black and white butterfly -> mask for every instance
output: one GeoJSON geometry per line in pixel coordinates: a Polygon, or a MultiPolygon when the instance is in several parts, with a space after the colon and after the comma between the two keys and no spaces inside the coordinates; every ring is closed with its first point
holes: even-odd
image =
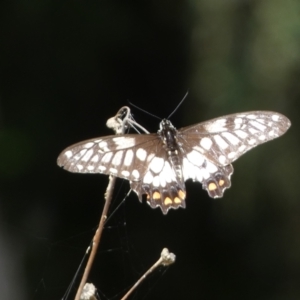
{"type": "Polygon", "coordinates": [[[159,132],[150,134],[129,134],[101,137],[80,142],[65,149],[59,156],[57,161],[58,165],[71,172],[82,173],[100,173],[109,174],[129,180],[131,189],[135,191],[140,201],[142,200],[142,195],[146,194],[148,202],[152,208],[160,207],[165,215],[170,208],[186,207],[185,200],[186,196],[185,181],[189,179],[202,183],[203,189],[206,189],[210,197],[215,198],[222,197],[224,192],[231,184],[230,178],[233,172],[232,162],[251,149],[258,145],[278,137],[285,133],[291,124],[288,118],[276,112],[264,111],[253,111],[228,115],[176,130],[169,120],[161,120],[159,132]]]}

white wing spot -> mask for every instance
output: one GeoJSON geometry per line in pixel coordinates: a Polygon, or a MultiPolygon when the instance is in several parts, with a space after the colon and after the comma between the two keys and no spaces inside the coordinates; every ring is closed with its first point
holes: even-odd
{"type": "Polygon", "coordinates": [[[81,171],[83,168],[84,167],[80,164],[78,164],[76,165],[78,170],[81,171]]]}
{"type": "Polygon", "coordinates": [[[161,187],[166,187],[166,183],[165,174],[164,175],[165,168],[164,171],[159,174],[160,183],[161,187]]]}
{"type": "Polygon", "coordinates": [[[197,166],[201,166],[202,165],[204,161],[204,157],[198,152],[194,150],[187,154],[187,156],[188,160],[193,164],[197,166]]]}
{"type": "Polygon", "coordinates": [[[97,163],[99,159],[99,155],[95,154],[97,155],[93,155],[95,156],[91,159],[91,162],[97,163]]]}
{"type": "Polygon", "coordinates": [[[166,181],[167,182],[169,183],[176,180],[175,178],[175,174],[169,163],[170,162],[165,162],[165,165],[163,171],[166,181]]]}
{"type": "Polygon", "coordinates": [[[206,137],[205,137],[201,139],[200,144],[204,149],[209,150],[211,148],[212,144],[212,143],[211,139],[210,139],[206,137]]]}
{"type": "Polygon", "coordinates": [[[206,170],[210,173],[214,173],[217,172],[218,168],[213,164],[208,161],[207,162],[206,170]]]}
{"type": "Polygon", "coordinates": [[[266,126],[259,123],[255,121],[251,121],[250,124],[255,127],[261,131],[264,131],[266,128],[266,126]]]}
{"type": "Polygon", "coordinates": [[[254,128],[249,128],[249,132],[254,135],[255,134],[260,132],[256,129],[254,128]]]}
{"type": "Polygon", "coordinates": [[[272,120],[276,122],[279,121],[279,115],[274,115],[276,114],[272,115],[272,120]]]}
{"type": "Polygon", "coordinates": [[[89,142],[84,145],[82,146],[85,148],[91,148],[94,144],[94,142],[89,142]]]}
{"type": "Polygon", "coordinates": [[[204,168],[201,168],[199,173],[198,171],[197,174],[197,180],[199,181],[203,181],[200,179],[205,178],[203,179],[208,179],[210,177],[210,173],[204,168]]]}
{"type": "Polygon", "coordinates": [[[211,133],[216,132],[225,131],[226,129],[225,125],[226,125],[227,120],[225,119],[218,119],[205,125],[204,127],[206,130],[207,131],[211,133]]]}
{"type": "Polygon", "coordinates": [[[266,136],[265,135],[261,135],[257,138],[262,141],[266,140],[266,136]]]}
{"type": "Polygon", "coordinates": [[[101,171],[99,172],[104,172],[106,169],[106,167],[101,165],[97,168],[101,171]]]}
{"type": "Polygon", "coordinates": [[[86,168],[90,171],[94,170],[94,166],[92,165],[90,165],[86,168]]]}
{"type": "Polygon", "coordinates": [[[215,122],[217,125],[218,126],[222,127],[225,126],[225,125],[227,121],[227,120],[223,118],[224,119],[217,119],[215,122]]]}
{"type": "Polygon", "coordinates": [[[159,176],[155,176],[153,179],[153,180],[152,184],[156,187],[159,187],[160,185],[160,181],[159,176]]]}
{"type": "Polygon", "coordinates": [[[93,155],[94,151],[95,150],[91,149],[90,150],[89,149],[83,157],[82,160],[83,161],[87,162],[91,157],[93,155]]]}
{"type": "Polygon", "coordinates": [[[124,165],[126,166],[130,166],[132,162],[133,156],[133,152],[132,150],[128,150],[126,153],[124,161],[124,165]]]}
{"type": "Polygon", "coordinates": [[[245,116],[249,119],[256,119],[256,116],[252,114],[245,116]]]}
{"type": "Polygon", "coordinates": [[[113,154],[112,152],[109,152],[105,154],[102,158],[102,162],[105,163],[109,163],[113,154]]]}
{"type": "Polygon", "coordinates": [[[117,145],[116,149],[122,149],[129,148],[135,145],[135,138],[123,137],[116,137],[112,139],[115,143],[117,145]]]}
{"type": "Polygon", "coordinates": [[[236,152],[231,152],[227,155],[229,159],[234,159],[232,158],[236,157],[236,152]]]}
{"type": "Polygon", "coordinates": [[[155,157],[154,157],[151,162],[149,166],[149,167],[153,172],[158,173],[162,170],[164,163],[164,162],[163,158],[155,157]]]}
{"type": "Polygon", "coordinates": [[[227,142],[226,144],[226,141],[218,135],[215,135],[214,138],[219,147],[222,147],[220,148],[225,149],[229,146],[227,142]]]}
{"type": "Polygon", "coordinates": [[[253,139],[249,139],[248,142],[249,145],[253,145],[256,144],[256,139],[252,138],[253,139]]]}
{"type": "Polygon", "coordinates": [[[121,162],[123,155],[123,151],[120,151],[116,152],[112,160],[112,164],[116,166],[118,166],[122,163],[121,162]]]}
{"type": "Polygon", "coordinates": [[[185,156],[183,159],[183,172],[184,180],[186,180],[190,178],[194,179],[195,177],[195,169],[196,169],[189,161],[185,156]]]}
{"type": "Polygon", "coordinates": [[[244,139],[249,135],[247,133],[241,130],[237,130],[233,132],[238,136],[243,139],[244,139]]]}
{"type": "Polygon", "coordinates": [[[150,162],[151,161],[154,156],[155,158],[155,154],[154,153],[150,153],[152,154],[149,154],[147,158],[147,162],[150,162]]]}
{"type": "Polygon", "coordinates": [[[124,177],[128,177],[130,175],[129,171],[125,170],[124,169],[121,173],[124,177]]]}
{"type": "Polygon", "coordinates": [[[79,160],[81,157],[82,159],[82,157],[86,152],[88,150],[84,149],[82,150],[73,157],[75,160],[79,160]]]}
{"type": "Polygon", "coordinates": [[[70,156],[71,158],[73,154],[72,151],[68,150],[70,151],[66,151],[65,154],[69,160],[70,156]]]}
{"type": "Polygon", "coordinates": [[[117,169],[113,168],[110,168],[109,171],[114,174],[117,174],[118,170],[117,172],[117,169]]]}
{"type": "Polygon", "coordinates": [[[234,122],[237,126],[238,125],[243,123],[243,119],[241,118],[235,118],[234,122]]]}
{"type": "Polygon", "coordinates": [[[242,127],[243,121],[241,118],[236,118],[234,121],[235,125],[234,129],[240,129],[242,127]]]}
{"type": "Polygon", "coordinates": [[[103,141],[101,141],[98,145],[101,150],[102,151],[106,152],[110,150],[109,149],[107,146],[107,142],[103,141]]]}
{"type": "Polygon", "coordinates": [[[140,174],[136,169],[132,171],[132,176],[136,178],[137,180],[140,176],[140,174]]]}
{"type": "Polygon", "coordinates": [[[141,160],[141,161],[145,161],[147,153],[144,149],[140,148],[136,151],[136,154],[137,158],[141,160]]]}
{"type": "Polygon", "coordinates": [[[238,138],[233,135],[233,134],[228,132],[224,132],[223,134],[222,132],[222,136],[226,138],[228,141],[234,145],[240,144],[238,143],[240,142],[238,138]]]}
{"type": "Polygon", "coordinates": [[[148,171],[144,177],[143,182],[146,184],[151,184],[153,180],[153,177],[150,171],[148,171]]]}
{"type": "Polygon", "coordinates": [[[204,181],[203,180],[203,173],[207,174],[206,179],[209,177],[209,173],[206,170],[202,169],[195,169],[194,173],[192,179],[193,177],[194,182],[196,180],[200,182],[204,181]]]}
{"type": "Polygon", "coordinates": [[[224,155],[220,155],[219,157],[219,161],[221,164],[225,164],[226,162],[226,157],[224,155]]]}
{"type": "Polygon", "coordinates": [[[269,131],[268,135],[269,133],[269,136],[275,136],[275,134],[274,130],[270,130],[272,131],[269,131]]]}
{"type": "Polygon", "coordinates": [[[244,145],[242,145],[238,148],[239,152],[243,152],[246,148],[246,146],[244,145]]]}
{"type": "Polygon", "coordinates": [[[121,172],[121,174],[122,176],[127,177],[128,177],[130,173],[128,171],[124,170],[121,172]]]}

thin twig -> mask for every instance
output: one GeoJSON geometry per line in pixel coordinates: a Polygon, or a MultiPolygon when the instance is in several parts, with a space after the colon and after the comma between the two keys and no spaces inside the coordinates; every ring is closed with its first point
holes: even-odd
{"type": "MultiPolygon", "coordinates": [[[[107,217],[108,210],[112,199],[113,191],[116,181],[116,177],[110,175],[109,179],[109,183],[105,195],[105,203],[100,220],[98,228],[95,233],[92,244],[91,249],[90,255],[85,269],[79,286],[74,300],[79,300],[88,277],[99,245],[101,238],[103,230],[107,217]]],[[[130,110],[128,107],[122,107],[118,112],[115,117],[112,118],[107,121],[107,126],[115,130],[116,134],[121,134],[125,132],[128,122],[130,127],[130,121],[127,121],[131,119],[130,110]]],[[[89,247],[87,251],[89,251],[89,247]]]]}
{"type": "Polygon", "coordinates": [[[176,257],[172,252],[171,254],[167,248],[164,248],[161,253],[161,255],[158,261],[147,270],[144,274],[132,287],[123,297],[121,300],[126,300],[139,285],[145,280],[148,275],[156,269],[159,265],[167,266],[175,262],[176,257]]]}

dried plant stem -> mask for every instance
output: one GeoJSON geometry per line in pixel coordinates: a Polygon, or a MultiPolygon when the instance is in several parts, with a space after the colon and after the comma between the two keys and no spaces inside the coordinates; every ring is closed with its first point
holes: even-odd
{"type": "MultiPolygon", "coordinates": [[[[109,183],[105,195],[105,203],[100,220],[98,228],[95,233],[92,244],[91,248],[91,252],[83,275],[74,300],[80,300],[80,298],[90,272],[93,262],[95,258],[102,234],[107,217],[108,210],[111,202],[114,188],[116,181],[116,177],[111,175],[109,178],[109,183]]],[[[127,107],[122,107],[114,117],[110,118],[107,122],[107,126],[115,131],[116,134],[120,134],[124,133],[127,123],[130,124],[131,117],[130,113],[130,109],[127,107]]]]}
{"type": "MultiPolygon", "coordinates": [[[[91,250],[90,255],[79,286],[74,300],[80,300],[80,298],[90,272],[93,262],[95,258],[100,241],[104,227],[107,217],[108,210],[112,199],[113,191],[116,181],[116,177],[111,175],[109,179],[109,183],[106,191],[105,198],[105,203],[102,214],[100,220],[98,228],[95,233],[91,247],[91,250]]],[[[107,122],[107,126],[115,131],[116,134],[124,134],[126,128],[129,127],[138,128],[148,133],[143,127],[134,121],[130,113],[130,109],[127,107],[122,107],[114,117],[110,118],[107,122]]]]}
{"type": "Polygon", "coordinates": [[[132,287],[122,298],[121,300],[126,300],[139,285],[145,280],[148,275],[156,269],[159,265],[167,266],[175,262],[175,260],[176,256],[172,253],[169,252],[167,248],[164,248],[158,261],[147,270],[142,276],[132,287]]]}
{"type": "Polygon", "coordinates": [[[80,300],[81,293],[89,275],[92,266],[100,241],[101,237],[107,217],[108,210],[112,199],[113,191],[115,185],[116,179],[116,177],[112,176],[110,176],[109,182],[106,193],[106,199],[102,214],[100,220],[98,228],[94,236],[90,255],[83,275],[78,289],[75,298],[75,300],[80,300]]]}

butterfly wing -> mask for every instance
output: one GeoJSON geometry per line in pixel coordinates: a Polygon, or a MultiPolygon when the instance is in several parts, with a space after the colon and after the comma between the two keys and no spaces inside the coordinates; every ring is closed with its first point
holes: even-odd
{"type": "Polygon", "coordinates": [[[176,171],[169,159],[164,143],[158,134],[139,135],[135,134],[112,136],[89,140],[75,144],[65,149],[58,157],[58,165],[71,172],[86,173],[100,173],[109,174],[129,180],[131,187],[137,194],[141,202],[143,193],[147,195],[147,201],[151,207],[160,207],[165,215],[170,208],[185,207],[185,180],[190,179],[201,182],[212,198],[222,197],[225,189],[231,186],[230,178],[233,171],[231,163],[243,154],[258,145],[278,137],[285,133],[290,126],[290,121],[284,116],[275,112],[261,111],[254,111],[229,115],[180,129],[174,138],[177,142],[178,148],[177,155],[181,166],[182,176],[176,171]]]}
{"type": "Polygon", "coordinates": [[[147,169],[147,162],[151,156],[151,153],[161,146],[156,134],[143,135],[135,134],[128,134],[126,135],[119,135],[109,136],[87,140],[74,144],[62,151],[57,160],[57,164],[65,169],[65,170],[76,173],[101,173],[109,175],[112,175],[132,181],[139,181],[144,175],[147,169]],[[154,150],[150,153],[148,149],[152,149],[154,150]]]}
{"type": "Polygon", "coordinates": [[[231,186],[230,178],[233,172],[232,162],[251,149],[258,145],[278,137],[285,133],[290,126],[290,121],[284,116],[278,113],[265,111],[254,111],[229,115],[180,129],[178,135],[178,142],[182,145],[182,149],[184,153],[183,164],[183,168],[184,180],[190,179],[201,182],[204,189],[206,189],[210,197],[215,198],[222,197],[225,190],[231,186]]]}
{"type": "Polygon", "coordinates": [[[176,209],[179,207],[185,208],[185,203],[186,191],[183,178],[178,177],[167,156],[167,153],[161,142],[161,145],[155,149],[155,153],[153,152],[149,155],[148,168],[141,181],[131,182],[131,187],[137,194],[140,200],[142,199],[142,194],[146,194],[148,204],[153,208],[160,207],[163,213],[166,214],[170,208],[176,209]]]}
{"type": "Polygon", "coordinates": [[[202,188],[207,190],[208,193],[211,198],[219,198],[223,196],[224,191],[230,187],[231,183],[230,178],[233,172],[233,168],[231,164],[224,166],[220,166],[206,159],[206,157],[199,153],[188,147],[184,147],[185,154],[183,160],[183,171],[184,181],[191,179],[194,181],[198,181],[202,184],[202,188]]]}
{"type": "Polygon", "coordinates": [[[168,160],[167,154],[160,137],[156,134],[139,135],[137,134],[126,134],[128,135],[110,136],[87,140],[73,145],[65,149],[59,156],[57,161],[58,165],[71,172],[80,173],[101,173],[115,176],[129,180],[131,187],[137,194],[141,202],[143,193],[147,195],[147,201],[151,207],[160,207],[165,215],[170,208],[185,207],[185,186],[183,180],[177,177],[168,160]]]}
{"type": "Polygon", "coordinates": [[[179,141],[190,149],[194,153],[199,153],[205,157],[216,165],[223,166],[229,165],[243,154],[260,144],[267,142],[280,136],[285,133],[291,124],[288,118],[278,113],[266,111],[255,111],[251,112],[239,113],[218,118],[180,129],[179,132],[179,141]]]}

